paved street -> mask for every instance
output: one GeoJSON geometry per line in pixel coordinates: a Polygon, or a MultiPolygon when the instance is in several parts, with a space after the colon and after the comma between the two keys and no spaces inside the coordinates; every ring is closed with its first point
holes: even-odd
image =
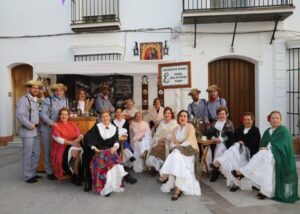
{"type": "MultiPolygon", "coordinates": [[[[188,196],[182,196],[177,202],[170,201],[171,195],[163,193],[159,190],[160,185],[155,181],[156,177],[146,174],[135,174],[134,176],[138,179],[138,183],[134,185],[126,184],[126,190],[122,193],[113,193],[110,198],[101,197],[93,193],[88,193],[84,192],[82,187],[76,187],[68,181],[59,184],[55,181],[50,181],[44,178],[35,184],[28,184],[22,181],[21,162],[21,144],[10,144],[5,147],[0,147],[0,214],[27,214],[62,213],[66,214],[83,213],[123,214],[185,214],[214,213],[227,214],[242,213],[246,214],[257,213],[271,214],[282,213],[299,213],[300,207],[300,201],[293,205],[280,203],[270,200],[259,201],[255,198],[256,192],[246,192],[238,191],[232,194],[225,186],[225,179],[221,178],[213,185],[204,177],[201,183],[202,197],[188,196]]],[[[297,165],[299,174],[300,162],[298,161],[297,165]]]]}

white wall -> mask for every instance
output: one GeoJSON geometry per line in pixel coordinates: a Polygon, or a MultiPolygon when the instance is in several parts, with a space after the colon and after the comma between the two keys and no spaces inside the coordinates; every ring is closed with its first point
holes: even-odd
{"type": "MultiPolygon", "coordinates": [[[[121,30],[133,30],[129,32],[92,33],[75,34],[70,31],[70,0],[66,0],[63,6],[60,0],[43,1],[33,0],[0,0],[0,74],[1,86],[0,95],[1,99],[0,108],[0,136],[7,136],[12,134],[12,123],[13,113],[12,98],[7,95],[12,91],[10,67],[18,63],[25,63],[33,65],[40,62],[73,62],[73,55],[69,48],[76,46],[118,46],[124,49],[123,61],[139,61],[139,57],[133,56],[132,51],[135,42],[159,42],[168,41],[170,56],[164,56],[164,60],[174,60],[179,61],[188,60],[192,61],[192,87],[199,87],[202,91],[201,97],[207,97],[205,90],[208,85],[208,63],[218,58],[231,57],[243,58],[254,63],[256,70],[256,110],[257,124],[264,130],[267,126],[266,115],[272,110],[278,108],[284,112],[286,106],[281,103],[286,85],[282,85],[284,78],[282,74],[285,61],[282,57],[285,47],[285,41],[294,36],[289,33],[276,33],[276,39],[273,45],[269,45],[275,22],[251,23],[238,23],[233,53],[230,48],[234,23],[223,24],[197,25],[197,48],[193,48],[194,36],[194,25],[181,25],[182,0],[154,0],[150,1],[132,0],[120,0],[120,6],[121,30]],[[66,34],[66,35],[55,36],[57,35],[28,38],[3,38],[13,36],[57,34],[66,34]],[[142,32],[137,29],[145,29],[151,28],[155,29],[142,32]],[[172,34],[169,28],[173,28],[172,34]]],[[[165,90],[165,97],[166,105],[175,106],[176,95],[180,96],[182,107],[186,107],[190,101],[187,95],[188,89],[183,89],[178,93],[174,90],[165,90]]],[[[300,10],[296,7],[295,13],[284,22],[279,22],[278,30],[292,30],[299,31],[300,10]]],[[[143,73],[141,66],[141,72],[135,75],[134,80],[135,86],[134,97],[137,104],[141,103],[140,79],[143,73]]],[[[149,77],[150,88],[149,103],[156,97],[156,77],[157,69],[149,77]]],[[[294,1],[297,7],[299,1],[294,1]]]]}

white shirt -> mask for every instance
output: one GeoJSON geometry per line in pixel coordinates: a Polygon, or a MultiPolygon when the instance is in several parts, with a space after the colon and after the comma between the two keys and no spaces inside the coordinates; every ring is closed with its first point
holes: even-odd
{"type": "Polygon", "coordinates": [[[124,125],[126,121],[125,119],[117,120],[119,119],[115,119],[113,120],[114,124],[118,127],[118,132],[119,136],[126,135],[128,134],[127,129],[123,128],[123,124],[124,125]]]}
{"type": "Polygon", "coordinates": [[[85,111],[85,101],[83,101],[79,100],[78,103],[78,107],[81,111],[83,114],[85,111]]]}
{"type": "MultiPolygon", "coordinates": [[[[112,137],[115,133],[117,128],[113,125],[111,123],[107,126],[106,126],[101,122],[97,124],[98,129],[102,138],[105,140],[112,137]]],[[[115,147],[119,148],[119,144],[117,141],[114,145],[114,147],[115,147]]],[[[95,149],[96,148],[95,146],[91,146],[91,149],[95,149]]]]}
{"type": "Polygon", "coordinates": [[[243,133],[246,134],[248,133],[251,128],[252,127],[248,128],[244,128],[243,133]]]}

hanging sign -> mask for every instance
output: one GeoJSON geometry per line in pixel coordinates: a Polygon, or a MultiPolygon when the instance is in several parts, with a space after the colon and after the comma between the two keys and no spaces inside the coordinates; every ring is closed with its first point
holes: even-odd
{"type": "Polygon", "coordinates": [[[160,86],[165,89],[168,88],[190,88],[191,86],[191,62],[176,62],[178,63],[173,63],[159,64],[158,67],[158,73],[160,86]]]}

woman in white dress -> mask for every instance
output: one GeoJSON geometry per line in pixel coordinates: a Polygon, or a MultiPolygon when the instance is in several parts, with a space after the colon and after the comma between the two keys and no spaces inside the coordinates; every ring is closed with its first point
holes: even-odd
{"type": "Polygon", "coordinates": [[[166,107],[165,109],[164,107],[164,118],[159,124],[153,137],[153,140],[151,146],[151,150],[148,154],[148,156],[146,161],[146,165],[157,171],[159,171],[161,167],[169,153],[170,145],[171,138],[173,130],[177,127],[177,123],[174,119],[174,114],[171,108],[170,107],[166,107]]]}
{"type": "Polygon", "coordinates": [[[172,134],[171,147],[172,149],[170,154],[169,154],[160,171],[160,177],[158,181],[163,184],[160,189],[164,192],[170,192],[171,189],[174,189],[173,194],[171,200],[176,200],[180,197],[182,193],[186,195],[196,195],[200,196],[201,192],[199,180],[199,171],[197,157],[199,151],[195,134],[195,130],[192,124],[188,123],[189,117],[187,110],[181,110],[177,116],[177,121],[179,125],[175,128],[172,134]]]}
{"type": "Polygon", "coordinates": [[[150,128],[156,129],[162,119],[164,118],[164,109],[161,105],[159,98],[155,98],[153,102],[153,107],[149,110],[150,124],[150,128]]]}
{"type": "MultiPolygon", "coordinates": [[[[242,117],[243,123],[241,127],[236,130],[233,138],[234,144],[221,155],[220,157],[216,158],[212,166],[214,168],[212,172],[213,173],[219,174],[219,169],[223,175],[227,178],[227,186],[231,187],[230,191],[234,192],[240,187],[243,191],[249,188],[252,188],[249,182],[244,184],[234,177],[231,172],[234,169],[238,169],[246,165],[254,154],[258,152],[260,140],[261,138],[260,133],[258,128],[254,126],[254,115],[250,112],[245,112],[242,117]]],[[[214,180],[210,180],[213,182],[214,180]]]]}
{"type": "Polygon", "coordinates": [[[289,203],[294,203],[299,200],[298,193],[298,179],[291,136],[289,132],[285,127],[281,125],[281,114],[277,111],[272,111],[269,120],[272,128],[268,128],[264,133],[261,141],[260,150],[251,159],[247,165],[237,170],[233,170],[232,173],[236,178],[241,179],[245,177],[251,181],[255,187],[259,188],[260,192],[257,194],[257,198],[261,200],[267,198],[273,198],[274,200],[289,203]]]}
{"type": "Polygon", "coordinates": [[[143,172],[144,170],[144,166],[145,160],[147,156],[147,152],[149,151],[151,142],[152,142],[151,131],[149,127],[148,123],[143,120],[143,117],[141,112],[137,112],[135,115],[134,119],[131,123],[129,130],[130,134],[130,140],[132,149],[133,148],[135,160],[133,163],[133,168],[134,172],[143,172]]]}
{"type": "MultiPolygon", "coordinates": [[[[213,169],[213,165],[212,163],[219,157],[231,146],[233,142],[234,128],[233,123],[227,118],[228,114],[228,110],[225,106],[221,106],[217,108],[217,119],[209,126],[207,131],[207,135],[209,139],[212,139],[216,142],[210,146],[212,158],[212,162],[210,165],[213,169]]],[[[215,181],[218,177],[218,173],[211,173],[210,180],[211,182],[215,181]]]]}

